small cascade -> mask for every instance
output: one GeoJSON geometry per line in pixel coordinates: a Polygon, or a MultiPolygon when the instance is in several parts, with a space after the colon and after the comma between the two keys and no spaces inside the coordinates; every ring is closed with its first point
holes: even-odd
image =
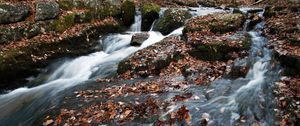
{"type": "MultiPolygon", "coordinates": [[[[264,27],[264,22],[257,24],[254,29],[247,33],[251,36],[252,44],[248,60],[253,65],[245,78],[231,79],[224,78],[213,82],[207,88],[203,87],[196,87],[186,90],[186,92],[197,92],[196,95],[199,96],[199,100],[193,100],[181,103],[175,106],[170,106],[170,109],[175,110],[184,105],[190,112],[192,120],[192,125],[199,125],[204,119],[208,126],[236,126],[234,125],[248,126],[256,123],[265,126],[271,126],[275,125],[274,108],[275,107],[274,98],[272,94],[272,86],[278,77],[278,70],[271,67],[272,53],[269,49],[264,46],[267,44],[267,39],[261,35],[261,33],[264,27]],[[262,55],[258,55],[259,51],[262,55]]],[[[161,116],[162,120],[167,117],[161,116]]]]}
{"type": "MultiPolygon", "coordinates": [[[[66,94],[71,93],[73,88],[77,85],[83,85],[90,81],[94,81],[98,78],[104,78],[116,73],[118,63],[123,59],[135,52],[158,42],[167,37],[177,35],[181,35],[184,27],[178,28],[168,35],[164,36],[159,32],[153,31],[149,31],[149,38],[143,42],[143,44],[139,47],[133,47],[129,45],[132,35],[141,31],[141,15],[138,10],[135,18],[135,22],[126,33],[118,34],[111,34],[99,41],[102,45],[103,51],[96,52],[85,56],[81,56],[72,60],[68,60],[58,66],[56,70],[50,75],[46,81],[38,86],[30,88],[26,87],[22,87],[5,94],[0,95],[0,125],[30,125],[41,115],[51,108],[58,105],[60,101],[66,94]]],[[[240,106],[235,102],[239,101],[238,94],[233,95],[216,98],[215,100],[210,100],[210,102],[202,105],[196,104],[188,105],[189,107],[194,106],[204,106],[209,114],[209,111],[217,110],[226,103],[223,101],[233,101],[225,104],[235,104],[235,106],[240,106]],[[216,104],[222,101],[223,104],[216,104]],[[223,99],[221,101],[217,99],[223,99]]],[[[195,15],[203,15],[223,11],[218,9],[196,8],[195,15]]],[[[257,63],[258,70],[265,76],[268,71],[260,71],[262,69],[265,69],[265,67],[260,68],[263,62],[257,61],[262,63],[257,63]]],[[[262,42],[261,36],[253,36],[254,42],[257,38],[258,43],[262,42]]],[[[253,48],[254,48],[263,44],[253,44],[253,48]]],[[[194,120],[195,124],[199,124],[199,120],[194,120]]],[[[234,107],[229,105],[227,109],[233,108],[234,107]]],[[[232,109],[237,113],[236,109],[232,109]]],[[[259,49],[264,47],[257,47],[259,49]]],[[[266,58],[260,58],[264,60],[266,58]]],[[[193,111],[193,108],[189,109],[193,111]]],[[[205,114],[205,111],[201,112],[205,114]]],[[[225,121],[228,118],[224,118],[225,121]]],[[[254,80],[256,79],[248,78],[254,80]]],[[[256,75],[252,77],[258,76],[256,75]]],[[[244,92],[241,88],[242,92],[244,92]]]]}

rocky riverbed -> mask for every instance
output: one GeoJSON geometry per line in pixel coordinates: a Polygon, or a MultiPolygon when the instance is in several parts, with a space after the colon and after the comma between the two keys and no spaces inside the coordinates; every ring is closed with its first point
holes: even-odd
{"type": "Polygon", "coordinates": [[[299,13],[300,2],[291,0],[286,1],[244,0],[236,1],[186,0],[146,0],[120,1],[116,0],[108,1],[85,0],[73,1],[64,0],[52,1],[23,1],[9,2],[4,0],[0,5],[0,16],[11,16],[0,19],[0,79],[0,85],[4,88],[18,87],[26,82],[24,78],[41,73],[35,80],[28,82],[43,82],[41,86],[15,90],[7,94],[0,95],[0,100],[5,102],[0,109],[4,111],[0,116],[0,123],[8,125],[16,124],[45,125],[183,125],[250,125],[254,126],[267,125],[299,125],[300,116],[299,85],[300,60],[299,35],[300,30],[299,13]],[[65,62],[49,73],[39,71],[56,59],[68,56],[77,56],[89,53],[93,54],[65,62]],[[29,119],[23,117],[28,117],[33,113],[37,113],[29,119]],[[13,104],[16,99],[20,102],[13,104]],[[11,109],[4,110],[10,105],[11,109]],[[44,79],[40,80],[41,75],[44,79]]]}

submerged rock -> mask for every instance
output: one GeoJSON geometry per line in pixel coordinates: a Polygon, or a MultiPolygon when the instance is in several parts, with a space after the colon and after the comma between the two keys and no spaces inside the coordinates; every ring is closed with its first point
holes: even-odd
{"type": "Polygon", "coordinates": [[[150,29],[153,22],[154,21],[159,18],[159,16],[160,6],[156,4],[152,3],[147,3],[143,5],[141,9],[142,17],[142,31],[148,31],[150,29]]]}
{"type": "Polygon", "coordinates": [[[10,4],[0,4],[0,24],[11,23],[12,23],[24,20],[25,18],[29,16],[30,8],[28,5],[21,3],[17,4],[14,4],[16,5],[10,4]]]}
{"type": "Polygon", "coordinates": [[[137,33],[133,35],[130,43],[131,46],[138,46],[142,45],[143,42],[149,38],[149,34],[146,32],[142,33],[137,33]]]}
{"type": "Polygon", "coordinates": [[[54,1],[38,1],[36,4],[36,9],[35,20],[39,21],[43,20],[52,19],[58,16],[59,14],[59,4],[54,1]]]}
{"type": "Polygon", "coordinates": [[[192,16],[188,11],[184,10],[169,9],[164,12],[163,17],[160,18],[155,25],[154,28],[155,31],[159,31],[164,35],[166,35],[170,33],[174,30],[180,27],[184,24],[186,20],[192,17],[192,16]]]}

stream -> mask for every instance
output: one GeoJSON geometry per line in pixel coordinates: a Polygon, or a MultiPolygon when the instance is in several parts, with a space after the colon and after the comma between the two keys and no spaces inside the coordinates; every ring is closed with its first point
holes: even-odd
{"type": "MultiPolygon", "coordinates": [[[[150,37],[139,47],[134,47],[129,45],[133,34],[141,31],[141,19],[140,12],[136,13],[135,22],[127,32],[118,34],[111,34],[99,40],[99,44],[103,47],[103,51],[96,52],[88,55],[65,61],[59,65],[55,66],[55,70],[49,74],[47,79],[37,86],[31,88],[23,87],[10,91],[5,94],[0,95],[0,126],[32,125],[37,118],[42,115],[48,110],[59,104],[62,98],[74,87],[78,85],[83,85],[99,78],[105,78],[116,74],[117,66],[120,61],[135,52],[160,41],[169,36],[178,36],[182,34],[183,27],[177,29],[168,35],[164,36],[160,33],[155,31],[149,31],[150,37]]],[[[264,47],[268,40],[261,35],[265,23],[261,22],[252,30],[248,32],[252,39],[252,47],[247,61],[251,62],[252,66],[246,78],[240,78],[233,80],[224,78],[213,82],[209,87],[190,87],[188,90],[195,92],[201,99],[181,103],[175,106],[170,106],[171,110],[178,108],[182,105],[187,106],[191,113],[192,119],[193,125],[198,125],[201,121],[201,117],[206,119],[211,126],[219,125],[224,126],[239,124],[241,118],[248,121],[240,125],[249,125],[255,122],[262,122],[265,126],[274,125],[274,105],[272,93],[272,84],[278,78],[277,71],[271,67],[272,54],[270,50],[264,47]],[[258,51],[262,52],[263,56],[257,56],[258,51]]],[[[222,11],[217,9],[207,8],[194,8],[191,12],[194,16],[205,15],[222,11]]],[[[164,118],[163,114],[160,118],[164,118]]]]}

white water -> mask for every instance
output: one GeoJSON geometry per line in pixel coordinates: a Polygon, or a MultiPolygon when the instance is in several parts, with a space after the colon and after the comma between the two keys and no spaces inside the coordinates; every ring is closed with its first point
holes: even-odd
{"type": "MultiPolygon", "coordinates": [[[[274,103],[272,95],[272,84],[276,80],[277,76],[277,70],[272,70],[271,65],[271,59],[272,55],[271,50],[265,48],[265,44],[267,43],[267,39],[260,35],[263,28],[264,24],[263,22],[256,26],[256,28],[248,33],[251,37],[252,43],[251,49],[249,57],[249,62],[251,62],[252,66],[246,77],[247,78],[241,78],[234,80],[224,78],[216,81],[211,84],[208,88],[200,87],[196,88],[194,87],[185,91],[188,92],[194,92],[196,96],[199,96],[200,100],[191,100],[187,102],[180,103],[175,106],[171,106],[172,110],[176,110],[184,104],[190,111],[191,116],[193,125],[199,125],[201,121],[201,117],[205,118],[208,122],[208,126],[228,126],[241,125],[248,126],[254,123],[259,123],[263,126],[271,126],[275,125],[274,118],[274,112],[272,108],[274,108],[274,103]],[[263,55],[258,57],[257,52],[261,52],[263,55]],[[239,122],[242,117],[245,122],[239,122]]],[[[166,114],[160,117],[164,120],[166,114]]]]}
{"type": "MultiPolygon", "coordinates": [[[[57,67],[57,68],[51,75],[45,83],[38,86],[32,88],[22,87],[14,90],[6,94],[0,95],[0,125],[10,126],[11,125],[31,125],[35,121],[36,117],[48,110],[51,107],[55,106],[56,104],[68,89],[80,84],[84,84],[84,82],[92,79],[93,80],[92,76],[96,73],[96,77],[100,77],[103,78],[116,71],[118,62],[127,57],[131,54],[152,44],[156,43],[169,36],[178,35],[182,34],[183,27],[179,28],[175,30],[167,36],[163,36],[161,33],[153,31],[149,31],[150,37],[139,47],[135,47],[129,46],[130,41],[133,34],[140,31],[140,25],[141,19],[138,13],[135,22],[132,26],[129,31],[124,34],[115,34],[111,35],[100,41],[102,43],[104,51],[96,52],[86,56],[82,56],[72,60],[68,61],[57,67]]],[[[203,9],[198,11],[197,10],[198,15],[208,14],[216,12],[215,10],[207,9],[203,9]]]]}

